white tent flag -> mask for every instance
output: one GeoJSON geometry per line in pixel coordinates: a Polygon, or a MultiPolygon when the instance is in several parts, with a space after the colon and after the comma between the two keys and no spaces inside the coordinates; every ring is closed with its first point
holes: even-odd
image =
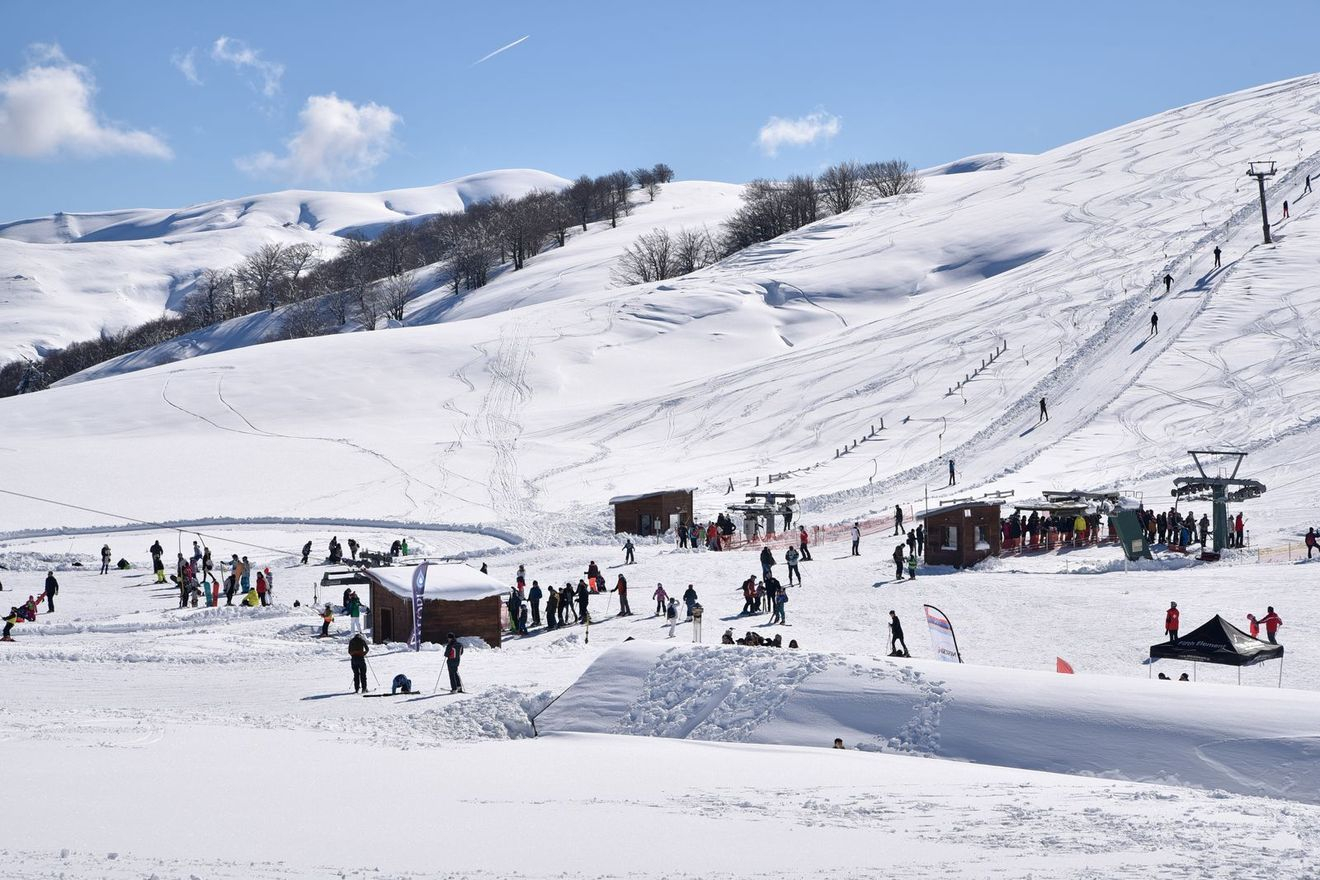
{"type": "Polygon", "coordinates": [[[933,606],[924,605],[928,627],[930,631],[933,646],[939,660],[949,662],[962,662],[951,622],[943,612],[933,606]]]}
{"type": "Polygon", "coordinates": [[[422,627],[422,612],[427,570],[430,562],[423,562],[414,572],[412,580],[413,624],[410,645],[414,651],[420,651],[422,627]]]}

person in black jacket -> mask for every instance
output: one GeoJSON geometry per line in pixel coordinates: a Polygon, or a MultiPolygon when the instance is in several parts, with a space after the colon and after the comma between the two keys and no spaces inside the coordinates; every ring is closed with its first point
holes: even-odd
{"type": "Polygon", "coordinates": [[[903,524],[903,511],[901,505],[895,505],[895,529],[892,535],[907,534],[903,524]]]}
{"type": "Polygon", "coordinates": [[[310,540],[303,545],[301,553],[301,564],[308,564],[310,554],[313,547],[313,542],[310,540]]]}
{"type": "Polygon", "coordinates": [[[900,544],[895,547],[892,557],[896,567],[896,573],[895,580],[904,580],[903,572],[904,560],[903,545],[900,544]]]}
{"type": "Polygon", "coordinates": [[[55,609],[53,600],[55,595],[59,590],[59,585],[52,571],[49,571],[45,580],[45,595],[48,607],[47,613],[53,613],[55,609]]]}
{"type": "Polygon", "coordinates": [[[531,626],[541,626],[541,615],[540,604],[543,594],[538,582],[534,579],[531,586],[527,594],[527,601],[530,607],[531,619],[531,626]]]}
{"type": "Polygon", "coordinates": [[[771,575],[772,567],[777,564],[768,545],[762,548],[759,557],[763,575],[763,580],[768,580],[771,575]]]}
{"type": "Polygon", "coordinates": [[[367,675],[366,656],[370,649],[367,642],[361,633],[357,633],[350,640],[348,644],[348,652],[350,656],[350,664],[353,676],[354,692],[365,692],[369,689],[367,685],[367,675]]]}
{"type": "Polygon", "coordinates": [[[905,642],[901,623],[895,612],[891,609],[889,612],[892,650],[890,656],[896,656],[911,657],[905,642]],[[902,652],[899,651],[899,644],[902,644],[902,652]]]}
{"type": "Polygon", "coordinates": [[[612,591],[618,593],[620,605],[619,616],[629,616],[632,614],[627,596],[627,582],[625,576],[620,573],[616,586],[612,591]]]}
{"type": "Polygon", "coordinates": [[[463,645],[452,632],[447,634],[447,641],[444,651],[451,688],[450,693],[463,693],[461,677],[459,673],[459,668],[463,651],[463,645]]]}
{"type": "Polygon", "coordinates": [[[578,617],[580,622],[589,623],[589,616],[588,607],[590,591],[585,581],[580,579],[577,588],[578,617]]]}

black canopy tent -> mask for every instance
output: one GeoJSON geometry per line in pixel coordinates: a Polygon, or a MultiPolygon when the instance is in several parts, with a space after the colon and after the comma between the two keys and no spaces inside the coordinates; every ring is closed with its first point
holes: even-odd
{"type": "Polygon", "coordinates": [[[1239,667],[1238,680],[1241,681],[1241,668],[1276,659],[1280,661],[1279,684],[1281,688],[1283,646],[1256,639],[1231,624],[1217,614],[1211,620],[1176,640],[1151,646],[1149,654],[1152,662],[1161,659],[1172,659],[1189,661],[1195,664],[1200,662],[1239,667]]]}

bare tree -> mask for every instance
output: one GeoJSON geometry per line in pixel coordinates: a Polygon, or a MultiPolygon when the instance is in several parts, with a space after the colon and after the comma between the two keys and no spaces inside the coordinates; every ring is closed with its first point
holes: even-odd
{"type": "Polygon", "coordinates": [[[244,292],[248,305],[259,305],[273,310],[282,297],[288,274],[288,261],[285,247],[273,242],[262,247],[248,257],[237,271],[237,278],[244,292]]]}
{"type": "Polygon", "coordinates": [[[639,168],[630,173],[636,184],[648,194],[649,200],[653,202],[660,189],[661,184],[653,169],[643,168],[639,168]]]}
{"type": "Polygon", "coordinates": [[[287,339],[303,338],[323,335],[334,329],[336,323],[325,299],[313,298],[298,302],[281,311],[281,337],[287,339]]]}
{"type": "Polygon", "coordinates": [[[672,168],[664,163],[657,163],[651,170],[657,181],[662,184],[670,182],[674,179],[674,172],[672,168]]]}
{"type": "Polygon", "coordinates": [[[717,246],[708,229],[704,226],[699,229],[690,229],[682,228],[674,235],[673,252],[673,277],[685,275],[714,263],[719,257],[717,246]]]}
{"type": "Polygon", "coordinates": [[[415,281],[412,272],[406,272],[399,275],[386,279],[380,283],[386,314],[395,321],[402,321],[404,316],[404,310],[413,293],[415,281]]]}
{"type": "Polygon", "coordinates": [[[597,201],[598,188],[598,182],[584,175],[577,178],[565,191],[566,198],[581,226],[582,231],[586,231],[588,222],[593,208],[597,201]]]}
{"type": "Polygon", "coordinates": [[[827,212],[833,214],[843,213],[853,208],[863,200],[864,188],[862,166],[852,161],[844,161],[829,167],[819,177],[817,183],[821,200],[827,212]]]}
{"type": "Polygon", "coordinates": [[[920,192],[922,188],[922,180],[914,168],[905,161],[896,159],[880,162],[871,162],[861,166],[861,172],[866,186],[873,198],[882,198],[920,192]]]}
{"type": "Polygon", "coordinates": [[[641,236],[621,254],[611,276],[614,283],[619,286],[646,283],[673,277],[674,242],[665,228],[656,228],[641,236]]]}

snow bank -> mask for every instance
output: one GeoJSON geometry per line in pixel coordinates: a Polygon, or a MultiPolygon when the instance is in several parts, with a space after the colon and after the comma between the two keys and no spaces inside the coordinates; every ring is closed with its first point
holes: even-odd
{"type": "Polygon", "coordinates": [[[827,654],[722,646],[669,646],[638,642],[619,646],[602,655],[536,722],[539,732],[570,731],[828,747],[836,736],[863,750],[917,754],[1012,767],[1216,789],[1320,803],[1320,698],[1310,693],[1160,681],[1128,680],[907,661],[900,663],[827,654]]]}

